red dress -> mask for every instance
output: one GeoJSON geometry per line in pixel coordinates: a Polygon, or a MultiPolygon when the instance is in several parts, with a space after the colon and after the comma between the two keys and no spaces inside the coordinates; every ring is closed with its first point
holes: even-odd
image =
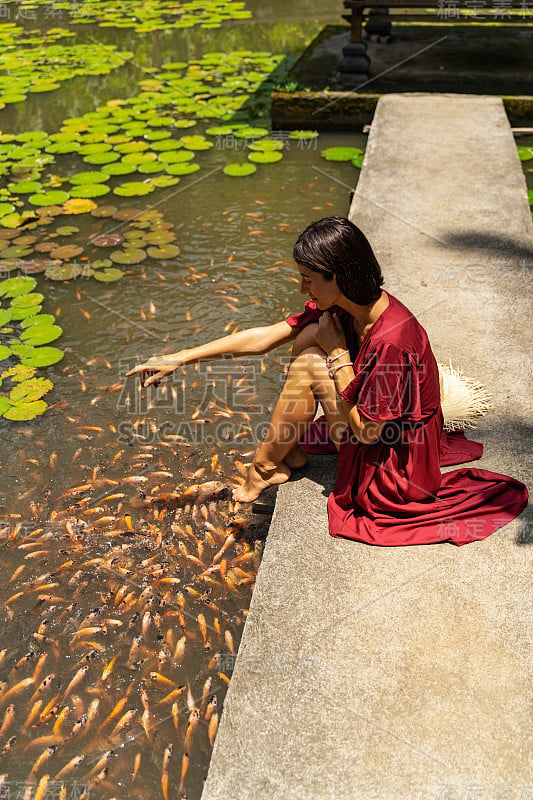
{"type": "MultiPolygon", "coordinates": [[[[335,308],[341,321],[352,360],[355,378],[341,394],[343,399],[356,405],[360,414],[369,419],[387,421],[378,440],[368,445],[360,443],[348,428],[339,449],[339,477],[328,499],[329,530],[331,535],[382,546],[394,546],[450,542],[458,546],[485,538],[521,513],[528,501],[527,489],[522,483],[504,475],[476,468],[465,468],[441,474],[440,467],[481,458],[483,445],[467,440],[462,432],[450,433],[444,432],[440,398],[438,368],[426,331],[403,304],[388,292],[389,304],[359,344],[353,326],[353,318],[343,308],[335,308]]],[[[327,432],[327,422],[322,418],[312,424],[301,444],[309,452],[336,452],[327,432]]],[[[300,328],[317,321],[322,312],[309,300],[303,312],[286,319],[291,326],[300,328]]]]}

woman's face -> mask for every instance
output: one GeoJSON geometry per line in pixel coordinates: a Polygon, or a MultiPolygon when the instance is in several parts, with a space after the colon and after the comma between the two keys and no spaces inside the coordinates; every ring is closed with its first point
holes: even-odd
{"type": "Polygon", "coordinates": [[[333,280],[328,280],[319,272],[313,271],[302,265],[297,265],[301,277],[300,292],[304,294],[308,294],[320,310],[324,310],[336,305],[340,295],[335,276],[333,276],[333,280]]]}

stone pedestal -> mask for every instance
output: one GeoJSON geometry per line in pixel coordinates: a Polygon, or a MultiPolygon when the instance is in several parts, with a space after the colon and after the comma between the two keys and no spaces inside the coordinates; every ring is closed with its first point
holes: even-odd
{"type": "Polygon", "coordinates": [[[342,56],[337,66],[337,78],[340,84],[344,86],[355,86],[365,82],[370,77],[370,60],[366,52],[366,45],[363,41],[358,43],[349,43],[342,49],[342,56]]]}

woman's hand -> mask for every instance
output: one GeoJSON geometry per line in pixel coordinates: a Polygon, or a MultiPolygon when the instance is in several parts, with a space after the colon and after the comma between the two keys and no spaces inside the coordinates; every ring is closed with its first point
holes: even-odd
{"type": "Polygon", "coordinates": [[[167,356],[154,356],[144,363],[136,366],[126,373],[126,377],[139,373],[142,387],[145,388],[151,385],[157,387],[163,378],[173,373],[176,368],[180,366],[179,353],[171,357],[167,356]]]}
{"type": "Polygon", "coordinates": [[[315,333],[315,341],[327,354],[331,354],[335,349],[339,349],[343,350],[347,349],[345,336],[340,322],[336,314],[332,314],[328,311],[325,311],[318,320],[318,327],[315,333]]]}

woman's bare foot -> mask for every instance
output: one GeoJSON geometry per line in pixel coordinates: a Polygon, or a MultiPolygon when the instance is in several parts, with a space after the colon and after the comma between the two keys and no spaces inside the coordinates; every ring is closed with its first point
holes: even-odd
{"type": "Polygon", "coordinates": [[[307,462],[308,458],[306,451],[298,444],[295,444],[283,460],[291,469],[296,469],[304,467],[307,462]]]}
{"type": "Polygon", "coordinates": [[[250,467],[245,483],[235,488],[232,493],[233,499],[239,502],[254,502],[263,490],[269,486],[282,484],[289,479],[291,472],[290,468],[284,463],[274,467],[270,470],[259,467],[253,462],[250,467]]]}

